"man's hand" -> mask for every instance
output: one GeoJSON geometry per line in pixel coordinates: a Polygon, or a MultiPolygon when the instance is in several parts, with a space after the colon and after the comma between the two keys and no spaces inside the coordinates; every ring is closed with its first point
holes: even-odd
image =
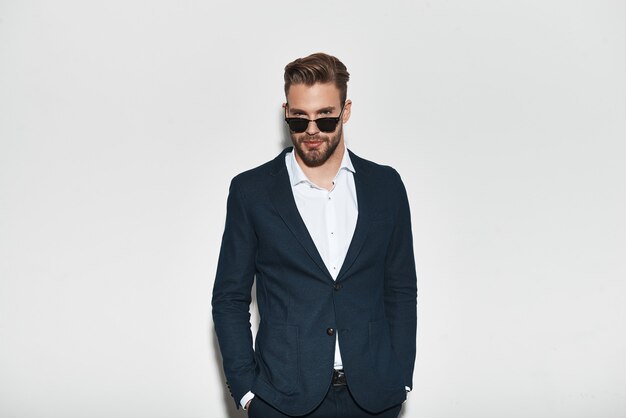
{"type": "Polygon", "coordinates": [[[248,401],[245,406],[245,409],[247,412],[252,399],[248,401]]]}

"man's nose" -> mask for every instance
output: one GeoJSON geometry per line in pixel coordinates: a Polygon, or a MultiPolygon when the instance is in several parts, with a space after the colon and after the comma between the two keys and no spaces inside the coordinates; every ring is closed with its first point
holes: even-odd
{"type": "Polygon", "coordinates": [[[306,131],[307,134],[312,136],[315,135],[320,132],[315,121],[311,120],[312,121],[309,121],[306,131]]]}

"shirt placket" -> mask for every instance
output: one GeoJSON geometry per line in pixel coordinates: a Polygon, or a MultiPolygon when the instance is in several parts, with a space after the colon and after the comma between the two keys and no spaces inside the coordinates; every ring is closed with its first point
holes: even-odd
{"type": "Polygon", "coordinates": [[[326,234],[328,245],[328,257],[330,266],[329,267],[333,279],[337,278],[339,266],[337,264],[337,250],[338,246],[337,237],[337,203],[335,197],[335,187],[332,190],[327,192],[326,207],[325,206],[326,224],[326,234]]]}

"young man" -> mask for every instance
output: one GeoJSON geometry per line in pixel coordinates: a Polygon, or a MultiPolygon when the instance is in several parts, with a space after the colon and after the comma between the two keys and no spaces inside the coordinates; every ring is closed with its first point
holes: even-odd
{"type": "Polygon", "coordinates": [[[342,125],[350,119],[351,101],[346,99],[349,72],[337,58],[320,53],[293,61],[285,67],[285,116],[293,144],[271,161],[236,176],[231,183],[227,206],[227,215],[212,298],[213,316],[229,388],[236,404],[245,407],[251,417],[397,417],[411,387],[416,348],[416,276],[408,199],[402,182],[396,170],[360,158],[345,147],[342,125]],[[251,289],[255,278],[260,324],[254,348],[250,328],[251,289]]]}

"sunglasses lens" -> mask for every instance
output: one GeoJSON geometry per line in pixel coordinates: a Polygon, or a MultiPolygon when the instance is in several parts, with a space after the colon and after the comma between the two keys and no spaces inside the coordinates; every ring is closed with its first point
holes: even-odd
{"type": "Polygon", "coordinates": [[[321,118],[316,121],[316,123],[320,131],[328,133],[334,131],[337,125],[339,118],[321,118]]]}
{"type": "MultiPolygon", "coordinates": [[[[333,117],[329,118],[321,118],[314,121],[320,131],[327,133],[334,132],[338,123],[339,119],[338,117],[333,117]]],[[[285,118],[291,131],[295,133],[301,133],[306,131],[308,127],[310,120],[303,118],[285,118]]]]}
{"type": "Polygon", "coordinates": [[[309,121],[307,119],[297,118],[291,118],[287,120],[290,130],[296,133],[301,133],[305,131],[307,129],[309,121]]]}

